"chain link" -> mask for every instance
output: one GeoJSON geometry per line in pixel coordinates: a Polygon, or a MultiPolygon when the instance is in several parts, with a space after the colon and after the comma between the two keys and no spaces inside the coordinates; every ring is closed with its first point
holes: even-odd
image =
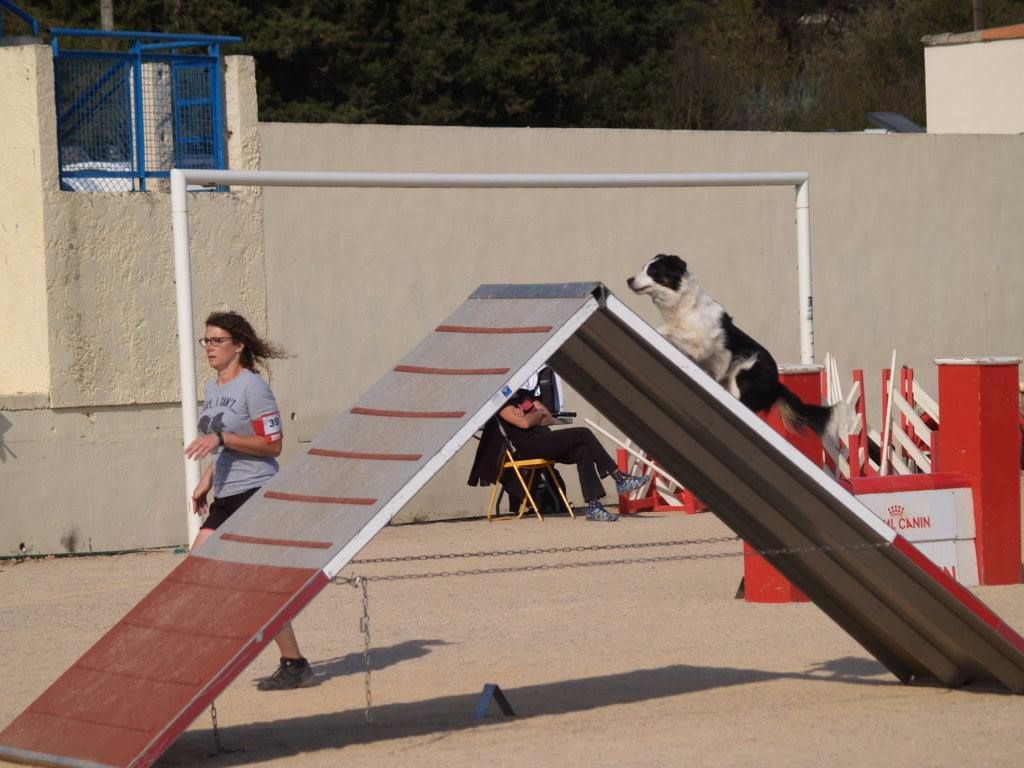
{"type": "Polygon", "coordinates": [[[210,757],[225,754],[231,754],[244,751],[240,748],[230,750],[225,748],[222,743],[220,738],[216,705],[214,700],[211,704],[211,713],[213,737],[216,751],[210,757]]]}
{"type": "Polygon", "coordinates": [[[369,724],[373,722],[372,711],[371,666],[370,654],[371,644],[369,606],[369,601],[367,585],[368,579],[360,576],[350,578],[335,577],[335,583],[346,583],[361,590],[362,608],[362,614],[360,620],[360,629],[364,639],[364,667],[365,671],[364,680],[366,706],[364,712],[365,721],[369,724]]]}
{"type": "MultiPolygon", "coordinates": [[[[385,582],[511,573],[547,571],[587,567],[656,563],[674,561],[688,561],[711,560],[741,557],[744,553],[740,551],[696,554],[683,554],[647,557],[637,557],[603,560],[576,561],[563,563],[542,563],[529,565],[436,571],[407,574],[390,574],[378,576],[335,577],[337,583],[351,583],[359,580],[385,582]]],[[[660,546],[691,545],[740,541],[737,537],[721,537],[713,539],[701,539],[654,543],[615,545],[602,545],[506,551],[416,556],[405,558],[383,558],[351,562],[365,564],[371,562],[401,562],[440,559],[455,559],[472,557],[541,554],[626,549],[660,546]]],[[[890,546],[889,542],[846,545],[825,545],[789,548],[754,550],[756,554],[763,556],[785,556],[819,552],[848,551],[884,548],[890,546]]]]}
{"type": "Polygon", "coordinates": [[[674,540],[636,543],[585,545],[529,549],[504,550],[448,553],[357,559],[353,559],[349,563],[359,565],[455,559],[467,559],[487,557],[521,556],[526,555],[575,553],[593,551],[624,550],[658,547],[706,545],[738,541],[737,536],[726,536],[713,538],[674,540]]]}
{"type": "MultiPolygon", "coordinates": [[[[372,703],[370,654],[371,644],[368,589],[369,580],[384,582],[481,575],[559,570],[575,568],[658,563],[672,561],[711,560],[741,557],[744,551],[715,553],[670,555],[527,565],[374,576],[334,577],[334,583],[350,585],[362,591],[362,613],[360,627],[364,640],[365,689],[366,705],[364,714],[367,723],[372,723],[372,703]]],[[[740,541],[736,536],[713,538],[625,544],[592,545],[549,548],[436,554],[401,557],[376,558],[349,561],[354,564],[391,563],[503,556],[516,556],[540,554],[556,554],[672,546],[691,546],[740,541]]],[[[884,542],[847,545],[828,545],[759,550],[754,550],[756,554],[763,556],[784,556],[808,553],[878,549],[890,546],[890,542],[884,542]]],[[[219,752],[224,752],[217,730],[215,705],[212,709],[215,741],[219,752]]]]}

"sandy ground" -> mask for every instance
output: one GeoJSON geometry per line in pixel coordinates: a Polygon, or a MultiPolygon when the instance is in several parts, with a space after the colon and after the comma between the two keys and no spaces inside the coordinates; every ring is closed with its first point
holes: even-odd
{"type": "MultiPolygon", "coordinates": [[[[317,674],[310,688],[263,694],[254,683],[277,665],[272,646],[217,701],[221,740],[234,753],[215,755],[210,713],[202,715],[157,764],[164,766],[517,766],[551,765],[854,766],[1020,765],[1017,730],[1024,721],[1024,697],[985,692],[902,685],[812,604],[756,605],[733,599],[743,570],[738,541],[350,566],[342,575],[368,575],[372,670],[373,723],[367,721],[360,592],[351,586],[330,586],[295,622],[300,641],[317,674]],[[384,575],[562,564],[569,565],[596,560],[624,561],[609,565],[382,581],[384,575]],[[518,716],[503,717],[495,706],[483,721],[471,715],[486,682],[501,685],[518,716]],[[641,563],[638,559],[668,556],[678,559],[641,563]]],[[[0,724],[4,726],[181,560],[181,555],[166,553],[52,560],[0,566],[0,647],[5,662],[0,724]]],[[[650,515],[606,525],[553,517],[545,521],[438,523],[387,528],[361,553],[360,558],[554,547],[613,545],[729,537],[729,532],[713,516],[650,515]]],[[[1024,586],[978,588],[976,593],[1018,631],[1024,630],[1024,586]]]]}

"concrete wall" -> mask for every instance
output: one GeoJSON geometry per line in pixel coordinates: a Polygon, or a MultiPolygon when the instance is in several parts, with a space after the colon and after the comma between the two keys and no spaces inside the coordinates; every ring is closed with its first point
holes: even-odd
{"type": "MultiPolygon", "coordinates": [[[[275,365],[275,388],[285,413],[289,456],[307,441],[483,282],[601,280],[649,321],[658,321],[649,299],[631,296],[623,281],[656,252],[678,252],[743,327],[765,343],[782,363],[799,361],[793,192],[789,189],[608,191],[304,190],[274,188],[265,190],[268,322],[271,335],[296,355],[275,365]]],[[[934,357],[975,354],[1018,355],[1022,350],[1024,270],[1017,247],[1024,234],[1024,196],[1018,187],[1024,143],[1019,137],[846,134],[703,133],[648,131],[500,129],[262,124],[263,169],[503,172],[810,171],[817,359],[832,351],[848,377],[851,366],[866,368],[873,420],[877,425],[881,370],[896,347],[899,364],[913,364],[929,391],[935,393],[934,357]]],[[[408,505],[402,517],[483,513],[487,492],[465,487],[469,459],[467,451],[408,505]]]]}
{"type": "MultiPolygon", "coordinates": [[[[655,252],[679,252],[742,326],[766,343],[783,363],[799,359],[793,191],[788,189],[611,191],[239,190],[228,193],[195,193],[190,210],[198,323],[211,308],[237,307],[294,355],[269,367],[286,422],[286,462],[481,283],[601,279],[651,322],[658,320],[649,301],[628,295],[623,281],[655,252]]],[[[226,79],[232,167],[273,169],[544,172],[805,170],[810,172],[817,354],[835,351],[845,372],[855,365],[867,369],[876,424],[879,374],[894,346],[934,393],[933,356],[1021,354],[1023,269],[1016,250],[1024,234],[1024,197],[1017,184],[1024,146],[1016,136],[716,133],[257,124],[252,62],[231,58],[226,79]]],[[[57,181],[49,50],[38,46],[0,49],[0,125],[11,148],[0,160],[12,180],[0,193],[0,294],[6,347],[0,362],[0,554],[131,547],[182,543],[186,533],[168,198],[162,193],[89,194],[60,192],[57,181]]],[[[464,486],[472,446],[411,502],[401,518],[482,514],[489,492],[464,486]]],[[[571,405],[585,415],[593,413],[570,392],[571,405]]]]}
{"type": "MultiPolygon", "coordinates": [[[[184,486],[169,194],[163,193],[84,193],[59,190],[51,51],[47,46],[0,47],[0,105],[5,183],[0,193],[0,324],[5,347],[0,359],[0,488],[0,554],[28,551],[63,551],[72,547],[109,549],[177,543],[185,539],[184,486]]],[[[196,192],[191,202],[197,326],[211,309],[234,307],[246,313],[259,328],[266,322],[261,190],[247,189],[229,193],[196,192]]],[[[252,60],[228,57],[227,97],[232,159],[251,169],[259,163],[252,60]]]]}
{"type": "Polygon", "coordinates": [[[1024,132],[1024,24],[957,35],[938,35],[925,38],[927,128],[929,133],[1005,133],[1018,134],[1024,132]]]}
{"type": "Polygon", "coordinates": [[[46,278],[44,260],[38,257],[43,251],[45,236],[42,188],[56,184],[55,144],[54,121],[45,119],[54,112],[52,60],[48,47],[32,45],[0,48],[0,146],[19,149],[0,151],[0,174],[3,202],[0,206],[0,305],[0,336],[4,341],[4,352],[0,357],[0,393],[48,393],[50,382],[46,304],[46,278]]]}

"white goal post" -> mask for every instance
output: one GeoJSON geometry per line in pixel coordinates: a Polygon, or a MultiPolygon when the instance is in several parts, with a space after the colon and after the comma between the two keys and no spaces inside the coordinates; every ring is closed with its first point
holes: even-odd
{"type": "MultiPolygon", "coordinates": [[[[810,227],[809,174],[804,172],[704,173],[597,173],[575,174],[551,173],[407,173],[244,171],[173,169],[170,173],[172,222],[175,269],[183,434],[184,446],[197,437],[198,408],[195,394],[197,389],[194,346],[195,333],[188,217],[188,185],[438,189],[474,188],[503,189],[545,188],[577,189],[795,186],[801,364],[814,363],[810,227]]],[[[185,471],[188,538],[190,546],[199,530],[198,518],[191,511],[191,493],[200,480],[199,462],[185,459],[185,471]]]]}

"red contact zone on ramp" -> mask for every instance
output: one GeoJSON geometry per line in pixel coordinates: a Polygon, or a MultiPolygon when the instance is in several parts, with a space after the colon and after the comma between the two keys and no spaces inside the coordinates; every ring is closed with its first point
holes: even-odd
{"type": "Polygon", "coordinates": [[[189,556],[0,734],[0,758],[66,765],[144,766],[151,764],[278,632],[330,580],[319,570],[240,564],[189,556]]]}

